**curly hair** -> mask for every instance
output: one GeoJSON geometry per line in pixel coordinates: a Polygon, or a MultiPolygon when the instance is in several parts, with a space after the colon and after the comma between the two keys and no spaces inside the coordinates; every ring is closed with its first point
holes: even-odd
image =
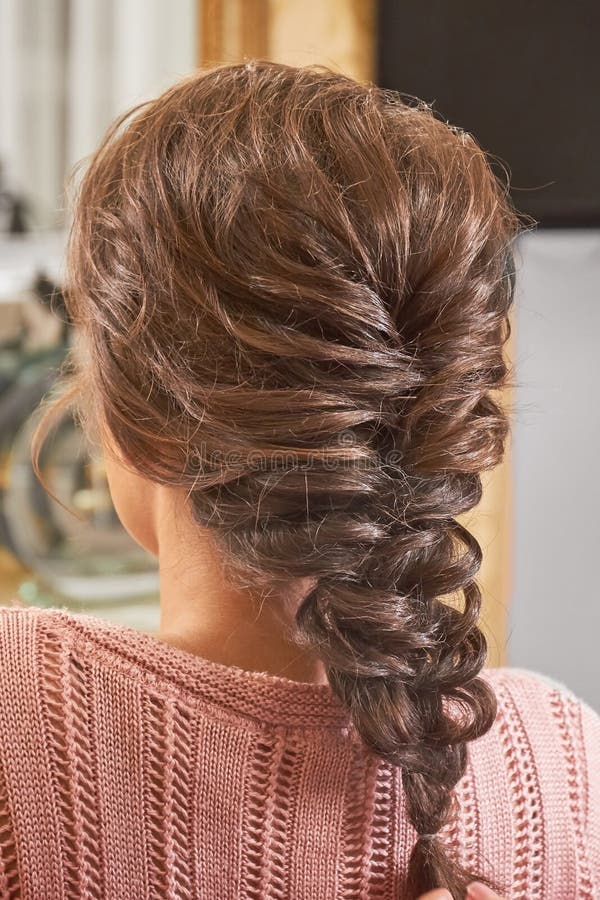
{"type": "Polygon", "coordinates": [[[443,886],[459,899],[474,878],[503,891],[486,871],[465,871],[437,834],[454,814],[454,788],[466,770],[468,742],[485,734],[496,720],[496,697],[481,673],[488,647],[478,624],[482,597],[476,579],[483,555],[477,540],[456,518],[474,507],[482,497],[481,473],[500,463],[509,427],[508,416],[492,393],[507,383],[509,371],[504,356],[514,284],[511,248],[520,226],[505,185],[472,135],[442,120],[425,102],[359,82],[321,66],[295,67],[255,60],[198,72],[116,122],[95,154],[80,186],[68,250],[69,313],[85,334],[89,357],[78,376],[96,416],[130,465],[156,483],[186,486],[194,520],[211,530],[234,570],[256,584],[308,577],[312,585],[295,612],[294,638],[321,658],[332,690],[348,708],[353,726],[368,751],[400,768],[407,809],[417,837],[409,862],[405,897],[443,886]]]}

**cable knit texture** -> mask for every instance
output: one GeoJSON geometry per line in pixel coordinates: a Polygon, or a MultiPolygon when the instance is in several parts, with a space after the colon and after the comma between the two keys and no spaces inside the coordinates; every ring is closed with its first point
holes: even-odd
{"type": "MultiPolygon", "coordinates": [[[[310,685],[214,663],[169,646],[152,635],[65,610],[1,609],[0,614],[0,897],[5,898],[179,898],[211,900],[389,900],[401,897],[409,853],[416,835],[406,817],[399,771],[369,755],[356,739],[347,714],[327,685],[310,685]]],[[[498,694],[499,712],[492,731],[470,745],[470,766],[457,788],[456,815],[441,834],[454,854],[512,884],[509,900],[592,900],[600,898],[600,716],[562,685],[527,669],[484,669],[498,694]]]]}

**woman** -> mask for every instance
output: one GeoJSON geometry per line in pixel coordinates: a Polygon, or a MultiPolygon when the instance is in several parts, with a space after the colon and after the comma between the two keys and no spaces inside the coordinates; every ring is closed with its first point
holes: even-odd
{"type": "Polygon", "coordinates": [[[438,888],[455,898],[499,892],[510,898],[593,898],[600,890],[600,718],[567,689],[527,670],[483,670],[487,645],[479,627],[481,547],[458,518],[481,498],[481,474],[501,460],[509,422],[493,393],[507,382],[503,351],[513,290],[512,245],[520,226],[506,194],[473,137],[436,118],[429,107],[319,68],[294,68],[258,60],[196,74],[117,123],[91,161],[77,199],[68,263],[68,309],[82,335],[70,386],[86,431],[105,451],[112,497],[125,528],[160,562],[160,631],[151,635],[58,610],[5,610],[2,629],[2,854],[6,897],[413,898],[438,888]]]}

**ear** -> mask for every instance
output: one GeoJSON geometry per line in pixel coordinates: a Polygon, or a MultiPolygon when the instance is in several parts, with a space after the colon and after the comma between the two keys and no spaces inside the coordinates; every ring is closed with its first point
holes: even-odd
{"type": "Polygon", "coordinates": [[[158,555],[157,500],[159,486],[142,476],[121,460],[114,447],[105,444],[104,462],[110,492],[114,507],[123,526],[135,541],[144,549],[154,555],[158,555]]]}

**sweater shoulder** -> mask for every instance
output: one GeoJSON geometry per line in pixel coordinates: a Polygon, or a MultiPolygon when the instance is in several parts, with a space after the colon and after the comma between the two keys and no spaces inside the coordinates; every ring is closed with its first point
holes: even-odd
{"type": "Polygon", "coordinates": [[[35,630],[39,623],[48,620],[51,616],[66,612],[55,608],[47,608],[32,606],[9,605],[0,607],[0,643],[10,642],[22,631],[35,630]]]}
{"type": "Polygon", "coordinates": [[[40,669],[40,659],[44,646],[44,636],[52,636],[53,640],[59,644],[68,640],[67,622],[70,616],[66,609],[34,607],[6,606],[0,608],[0,682],[7,688],[13,683],[17,684],[19,691],[23,691],[29,676],[33,677],[40,669]]]}
{"type": "Polygon", "coordinates": [[[529,699],[535,701],[557,692],[564,698],[576,702],[583,702],[569,686],[549,675],[530,669],[522,667],[507,667],[485,668],[482,674],[494,685],[500,685],[516,694],[525,701],[529,699]]]}
{"type": "Polygon", "coordinates": [[[521,728],[531,743],[561,740],[564,750],[567,733],[571,742],[584,750],[587,744],[597,745],[600,740],[600,715],[584,700],[566,684],[544,673],[525,668],[514,667],[499,667],[485,670],[481,673],[494,689],[498,705],[495,727],[521,728]]]}
{"type": "Polygon", "coordinates": [[[474,742],[480,767],[489,775],[491,784],[498,788],[497,774],[487,762],[490,757],[504,762],[509,792],[531,820],[536,809],[544,823],[546,845],[556,854],[570,855],[582,884],[590,893],[584,896],[600,896],[593,891],[600,890],[600,716],[591,706],[564,683],[545,674],[525,668],[500,667],[482,672],[494,689],[498,704],[496,720],[490,732],[474,742]],[[558,820],[556,810],[562,810],[558,820]]]}
{"type": "Polygon", "coordinates": [[[17,739],[16,735],[23,733],[22,723],[35,721],[39,724],[40,709],[39,704],[40,673],[44,666],[42,655],[43,646],[39,638],[45,630],[50,611],[45,609],[33,607],[0,607],[0,745],[5,746],[12,746],[12,741],[17,739]]]}
{"type": "Polygon", "coordinates": [[[50,611],[42,608],[34,607],[5,606],[0,608],[0,659],[2,663],[0,667],[0,680],[22,678],[26,670],[31,668],[34,661],[39,629],[43,627],[48,618],[50,611]],[[19,665],[15,666],[8,662],[16,663],[18,659],[19,665]]]}
{"type": "Polygon", "coordinates": [[[0,653],[4,658],[17,648],[21,650],[24,642],[33,640],[40,623],[48,616],[48,610],[36,607],[2,606],[0,610],[0,653]]]}

